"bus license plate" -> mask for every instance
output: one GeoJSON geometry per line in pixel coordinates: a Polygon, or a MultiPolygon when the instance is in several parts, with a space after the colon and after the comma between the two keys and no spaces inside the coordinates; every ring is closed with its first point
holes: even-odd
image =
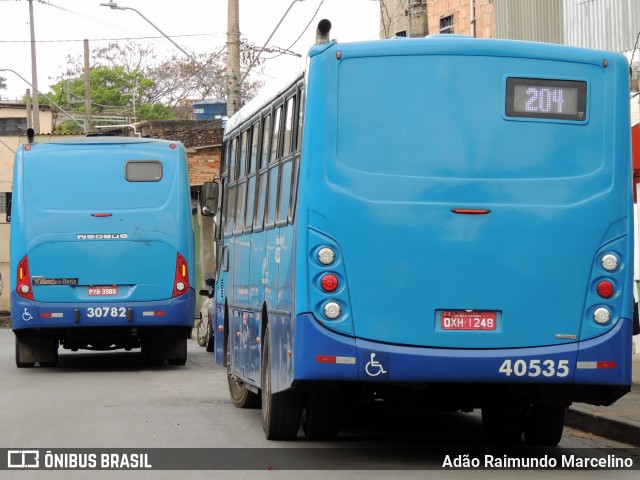
{"type": "Polygon", "coordinates": [[[90,286],[88,289],[88,296],[114,296],[118,295],[118,286],[90,286]]]}
{"type": "Polygon", "coordinates": [[[482,311],[444,311],[440,313],[441,330],[469,330],[473,331],[482,330],[496,330],[496,312],[482,311]]]}

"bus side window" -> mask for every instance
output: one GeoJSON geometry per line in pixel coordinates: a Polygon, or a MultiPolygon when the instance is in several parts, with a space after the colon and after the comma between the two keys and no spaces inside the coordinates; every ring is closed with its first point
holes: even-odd
{"type": "Polygon", "coordinates": [[[281,166],[281,175],[278,206],[277,221],[277,225],[286,225],[289,215],[289,206],[292,181],[292,170],[293,160],[288,158],[281,166]]]}
{"type": "Polygon", "coordinates": [[[265,228],[273,227],[275,224],[275,220],[277,204],[277,199],[280,165],[276,164],[269,168],[268,179],[268,196],[265,228]]]}
{"type": "Polygon", "coordinates": [[[250,232],[254,222],[254,217],[256,194],[255,196],[257,174],[256,173],[256,169],[259,141],[259,130],[260,124],[257,122],[253,124],[251,131],[251,144],[249,156],[250,156],[249,165],[247,188],[246,215],[245,226],[245,232],[250,232]]]}
{"type": "Polygon", "coordinates": [[[304,91],[301,87],[298,91],[298,117],[296,131],[296,136],[294,148],[296,152],[300,151],[302,143],[303,124],[304,106],[304,91]]]}
{"type": "Polygon", "coordinates": [[[278,153],[279,151],[279,146],[280,128],[282,109],[282,105],[275,110],[274,117],[272,132],[271,148],[269,158],[269,163],[271,164],[277,161],[279,157],[278,153]]]}
{"type": "Polygon", "coordinates": [[[268,191],[267,200],[265,228],[269,228],[275,226],[279,172],[279,166],[276,162],[279,160],[282,112],[283,107],[279,106],[274,113],[271,144],[271,150],[269,158],[268,191]]]}
{"type": "Polygon", "coordinates": [[[234,137],[230,142],[231,147],[229,149],[228,163],[229,167],[228,178],[229,185],[228,192],[224,199],[226,204],[225,209],[225,216],[227,220],[225,231],[225,236],[229,236],[232,235],[236,208],[236,186],[235,184],[237,168],[237,146],[238,138],[234,137]]]}
{"type": "Polygon", "coordinates": [[[286,105],[284,122],[282,164],[280,169],[280,173],[276,221],[277,226],[286,225],[288,220],[291,189],[291,180],[293,160],[291,158],[291,154],[293,150],[294,116],[296,99],[295,95],[287,100],[286,105]]]}
{"type": "Polygon", "coordinates": [[[271,130],[271,113],[264,117],[262,124],[262,136],[260,162],[257,192],[256,211],[254,223],[254,231],[261,231],[264,227],[264,223],[267,194],[267,168],[270,150],[271,130]]]}
{"type": "Polygon", "coordinates": [[[293,129],[293,119],[295,103],[295,97],[292,97],[287,100],[286,105],[284,124],[283,146],[282,153],[282,158],[286,158],[292,151],[293,129]]]}
{"type": "Polygon", "coordinates": [[[241,135],[240,140],[240,148],[238,160],[239,164],[238,172],[237,195],[237,203],[235,215],[235,219],[234,234],[242,233],[244,229],[245,213],[246,191],[247,183],[246,172],[249,131],[245,130],[241,135]]]}

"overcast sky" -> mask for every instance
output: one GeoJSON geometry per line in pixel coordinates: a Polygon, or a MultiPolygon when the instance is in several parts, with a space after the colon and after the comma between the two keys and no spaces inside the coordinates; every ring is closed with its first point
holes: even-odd
{"type": "MultiPolygon", "coordinates": [[[[64,68],[66,55],[78,56],[83,54],[83,39],[90,39],[90,48],[106,45],[110,40],[161,36],[154,28],[135,12],[114,10],[99,5],[109,0],[34,0],[34,19],[37,54],[38,89],[45,92],[64,68]]],[[[299,37],[320,6],[320,9],[302,38],[290,49],[304,56],[315,39],[315,31],[318,21],[323,18],[330,19],[333,25],[331,36],[341,42],[376,39],[379,31],[379,2],[374,0],[297,0],[268,45],[287,48],[299,37]]],[[[217,51],[225,45],[227,26],[227,0],[116,0],[119,5],[135,8],[189,53],[217,51]]],[[[0,0],[0,68],[12,69],[31,83],[31,70],[29,8],[27,0],[0,0]]],[[[240,34],[251,43],[262,46],[294,0],[240,0],[240,34]]],[[[289,55],[266,61],[265,74],[256,76],[268,83],[273,77],[299,66],[301,61],[289,55]]],[[[22,97],[29,85],[12,73],[0,71],[0,76],[5,77],[8,88],[0,93],[3,98],[15,99],[22,97]]],[[[153,42],[157,53],[181,53],[165,38],[145,38],[144,42],[153,42]]]]}

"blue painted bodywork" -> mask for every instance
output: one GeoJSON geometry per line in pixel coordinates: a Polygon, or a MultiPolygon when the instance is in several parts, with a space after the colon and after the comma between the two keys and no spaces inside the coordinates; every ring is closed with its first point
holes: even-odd
{"type": "MultiPolygon", "coordinates": [[[[216,326],[225,329],[225,303],[229,309],[229,334],[250,339],[251,349],[233,348],[234,372],[260,388],[259,339],[265,307],[275,361],[272,391],[284,390],[299,381],[330,380],[408,382],[529,382],[559,384],[630,385],[633,241],[627,60],[619,54],[547,44],[439,37],[313,46],[306,76],[306,107],[295,225],[224,241],[230,244],[230,265],[251,265],[245,273],[220,272],[216,301],[216,326]],[[574,80],[587,83],[587,106],[583,121],[508,117],[505,113],[506,80],[510,77],[574,80]],[[446,331],[440,327],[440,312],[450,310],[495,311],[498,324],[492,331],[446,331]],[[499,370],[506,360],[533,362],[556,369],[562,360],[562,374],[509,376],[499,370]],[[339,289],[329,294],[318,283],[325,272],[339,278],[339,289]],[[621,261],[616,271],[606,272],[599,262],[605,253],[614,253],[621,261]],[[375,377],[363,373],[373,354],[388,372],[375,377]],[[316,252],[327,245],[337,253],[333,265],[322,266],[316,252]],[[610,309],[612,319],[605,325],[596,324],[592,313],[601,305],[610,309]],[[326,319],[322,307],[331,300],[343,307],[337,320],[326,319]],[[605,278],[616,287],[608,300],[599,296],[595,286],[605,278]],[[486,215],[455,214],[451,209],[487,209],[486,215]],[[257,294],[248,303],[239,293],[239,286],[257,294]],[[605,362],[609,368],[590,368],[593,362],[605,362]],[[323,357],[341,357],[339,364],[323,357]]],[[[223,338],[216,338],[216,361],[223,363],[223,338]]]]}
{"type": "Polygon", "coordinates": [[[12,329],[24,332],[30,329],[124,326],[188,327],[193,325],[195,313],[194,240],[186,154],[183,146],[176,142],[104,137],[64,142],[23,145],[16,151],[11,229],[11,295],[12,329]],[[30,278],[75,279],[75,284],[50,285],[33,283],[34,301],[23,298],[16,293],[17,266],[24,257],[28,258],[30,278]],[[128,181],[125,177],[125,164],[133,160],[162,162],[162,178],[155,181],[128,181]],[[186,260],[190,288],[182,295],[172,298],[178,252],[186,260]],[[118,295],[89,296],[89,286],[115,286],[118,295]],[[101,309],[100,316],[87,317],[87,308],[101,309]],[[132,313],[121,314],[130,308],[132,313]],[[42,317],[42,313],[55,315],[42,317]]]}

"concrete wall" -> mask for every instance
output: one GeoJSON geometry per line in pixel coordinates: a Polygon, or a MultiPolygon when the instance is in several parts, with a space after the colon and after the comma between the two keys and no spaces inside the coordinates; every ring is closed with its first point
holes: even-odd
{"type": "MultiPolygon", "coordinates": [[[[10,137],[0,137],[0,193],[12,192],[13,188],[12,182],[14,153],[20,145],[26,142],[26,136],[14,136],[10,137]]],[[[4,214],[0,214],[0,274],[3,285],[0,295],[0,311],[9,310],[9,285],[10,281],[9,260],[9,224],[6,223],[4,214]]],[[[26,118],[27,114],[26,106],[22,104],[0,103],[0,118],[26,118]]],[[[47,108],[40,111],[40,124],[42,132],[51,132],[53,123],[53,112],[47,108]]]]}

